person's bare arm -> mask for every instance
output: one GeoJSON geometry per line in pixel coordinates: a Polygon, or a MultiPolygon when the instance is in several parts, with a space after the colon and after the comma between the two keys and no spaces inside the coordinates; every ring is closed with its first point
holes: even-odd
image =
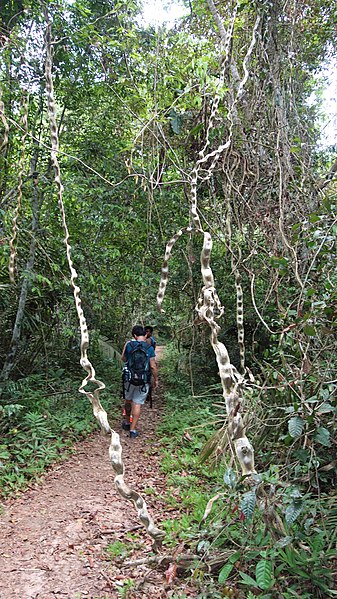
{"type": "Polygon", "coordinates": [[[158,375],[157,366],[155,361],[155,357],[154,357],[150,359],[150,366],[153,379],[153,387],[155,390],[158,386],[158,375]]]}
{"type": "Polygon", "coordinates": [[[128,342],[126,342],[123,349],[121,356],[121,360],[124,362],[128,361],[127,360],[125,356],[125,352],[126,346],[128,342]]]}

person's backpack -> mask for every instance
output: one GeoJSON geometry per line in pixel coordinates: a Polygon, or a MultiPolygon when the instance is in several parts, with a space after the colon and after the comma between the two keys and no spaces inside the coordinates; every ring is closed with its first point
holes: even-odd
{"type": "Polygon", "coordinates": [[[132,348],[128,355],[128,369],[130,373],[129,378],[130,383],[136,386],[140,386],[145,384],[150,381],[150,359],[147,353],[149,345],[144,341],[139,342],[135,341],[130,343],[132,348]]]}

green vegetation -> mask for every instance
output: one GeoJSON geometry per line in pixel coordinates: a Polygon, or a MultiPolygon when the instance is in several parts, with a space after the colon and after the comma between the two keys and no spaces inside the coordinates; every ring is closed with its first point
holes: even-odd
{"type": "Polygon", "coordinates": [[[181,518],[166,523],[168,548],[173,548],[180,538],[201,556],[193,571],[203,596],[230,596],[231,587],[243,597],[333,597],[336,538],[336,286],[336,147],[320,147],[323,84],[319,72],[336,53],[336,9],[330,0],[284,3],[265,0],[229,2],[190,0],[189,14],[171,29],[141,25],[139,1],[59,1],[14,0],[5,3],[0,18],[0,485],[5,496],[24,488],[53,462],[69,454],[72,444],[94,428],[90,405],[79,392],[88,326],[89,336],[88,356],[107,389],[101,403],[114,414],[118,401],[119,372],[110,368],[135,322],[155,324],[158,340],[173,341],[166,369],[168,414],[159,431],[164,443],[163,465],[170,485],[169,506],[182,512],[181,518]],[[166,290],[162,313],[157,312],[156,297],[166,245],[173,237],[166,290]],[[80,331],[68,274],[72,263],[77,270],[81,310],[80,331]],[[214,247],[199,272],[203,232],[210,235],[214,247]],[[108,369],[100,350],[102,336],[113,346],[108,369]],[[249,482],[239,473],[237,458],[248,463],[249,482]],[[56,128],[53,124],[50,96],[51,77],[54,89],[56,128]],[[214,360],[214,336],[217,348],[220,365],[214,360]],[[242,455],[234,442],[243,438],[242,455]],[[68,256],[63,242],[69,230],[68,256]],[[52,42],[44,35],[49,22],[52,42]],[[211,554],[216,563],[204,568],[211,554]]]}
{"type": "MultiPolygon", "coordinates": [[[[276,451],[271,465],[269,452],[259,452],[258,473],[253,484],[240,475],[233,465],[232,455],[228,443],[223,445],[221,397],[214,394],[214,389],[200,389],[197,397],[185,396],[182,375],[174,379],[174,352],[170,348],[166,355],[166,364],[162,370],[167,375],[166,414],[158,429],[162,440],[162,469],[166,473],[168,485],[166,501],[169,507],[174,507],[179,515],[164,522],[167,537],[165,543],[168,548],[175,548],[183,541],[185,553],[188,549],[195,557],[192,569],[192,579],[200,591],[200,597],[232,596],[237,597],[258,596],[265,599],[277,597],[332,597],[336,595],[334,589],[334,574],[336,563],[336,531],[337,513],[334,493],[329,492],[333,474],[330,468],[320,468],[320,463],[326,464],[332,457],[318,439],[316,448],[314,444],[317,433],[313,434],[310,446],[316,457],[315,466],[301,453],[306,451],[295,443],[284,445],[284,438],[287,434],[287,423],[273,431],[273,447],[276,451]]],[[[251,407],[257,409],[255,418],[261,425],[255,426],[254,443],[259,446],[260,434],[264,440],[266,422],[262,418],[263,405],[257,399],[259,391],[253,389],[250,397],[251,407]]]]}
{"type": "Polygon", "coordinates": [[[106,550],[109,556],[112,560],[116,558],[121,559],[127,556],[130,552],[130,548],[126,544],[121,541],[115,541],[107,546],[106,550]]]}
{"type": "MultiPolygon", "coordinates": [[[[2,435],[0,449],[0,486],[2,498],[21,491],[33,481],[39,479],[49,465],[57,461],[65,459],[71,452],[75,442],[98,428],[93,418],[91,405],[79,394],[73,378],[61,368],[56,372],[51,374],[47,381],[44,376],[34,375],[9,382],[3,387],[2,396],[3,405],[1,409],[2,421],[2,435]]],[[[106,408],[115,418],[119,413],[119,390],[116,386],[117,373],[109,362],[101,361],[101,368],[106,381],[113,379],[106,392],[105,401],[106,408]]]]}

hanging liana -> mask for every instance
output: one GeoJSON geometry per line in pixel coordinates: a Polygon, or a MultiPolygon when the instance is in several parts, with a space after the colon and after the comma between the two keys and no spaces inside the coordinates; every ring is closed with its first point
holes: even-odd
{"type": "Polygon", "coordinates": [[[88,398],[92,405],[93,413],[106,433],[111,433],[111,441],[109,449],[109,455],[115,474],[115,486],[122,497],[132,502],[136,509],[140,520],[153,540],[153,549],[158,550],[164,537],[165,533],[156,527],[147,510],[146,503],[139,493],[129,487],[124,480],[124,465],[122,459],[122,448],[119,434],[110,428],[106,412],[100,403],[99,396],[100,391],[105,388],[104,383],[96,378],[94,368],[88,357],[89,337],[87,325],[83,310],[81,305],[80,288],[75,282],[78,276],[73,264],[71,256],[71,249],[63,199],[63,186],[61,180],[61,174],[58,159],[59,143],[53,87],[52,70],[52,50],[51,25],[46,7],[44,6],[44,13],[46,24],[46,56],[45,71],[51,139],[51,161],[55,174],[55,181],[58,191],[58,201],[65,237],[66,252],[71,278],[76,308],[79,320],[81,339],[80,347],[81,353],[80,363],[87,374],[78,390],[88,398]],[[91,392],[84,389],[89,382],[95,385],[95,390],[91,392]]]}
{"type": "MultiPolygon", "coordinates": [[[[191,226],[181,230],[172,237],[166,248],[157,298],[158,309],[162,311],[162,304],[168,280],[168,261],[175,243],[182,233],[187,232],[202,234],[204,239],[200,260],[201,264],[201,273],[204,285],[201,291],[196,308],[198,320],[206,322],[211,330],[211,342],[216,358],[225,401],[228,423],[228,435],[240,464],[243,475],[248,476],[255,474],[254,457],[254,450],[245,433],[245,429],[240,411],[242,403],[241,398],[245,379],[231,363],[226,346],[218,340],[220,327],[216,321],[222,316],[224,311],[216,291],[210,261],[212,246],[212,238],[210,233],[203,230],[198,212],[197,197],[197,190],[198,180],[209,180],[220,156],[232,144],[233,126],[233,115],[234,109],[241,96],[249,74],[247,65],[252,53],[256,40],[256,34],[261,18],[257,16],[253,30],[251,42],[243,62],[244,72],[243,77],[239,84],[236,95],[228,111],[229,131],[227,140],[216,149],[207,153],[205,152],[210,144],[210,134],[219,105],[222,93],[222,86],[230,59],[230,51],[237,9],[237,4],[232,13],[227,30],[223,37],[224,56],[222,60],[222,72],[217,92],[213,102],[204,144],[190,176],[190,220],[191,226]],[[210,161],[210,165],[200,177],[200,171],[202,166],[210,161]]],[[[239,339],[242,347],[243,341],[243,309],[242,292],[239,273],[235,272],[235,278],[237,294],[237,318],[240,334],[239,339]]],[[[244,353],[240,346],[241,366],[244,367],[244,353]]]]}
{"type": "Polygon", "coordinates": [[[0,142],[0,152],[5,152],[7,148],[9,136],[9,127],[5,114],[5,108],[4,104],[2,100],[2,90],[0,87],[0,118],[2,122],[4,128],[3,137],[1,141],[0,142]]]}

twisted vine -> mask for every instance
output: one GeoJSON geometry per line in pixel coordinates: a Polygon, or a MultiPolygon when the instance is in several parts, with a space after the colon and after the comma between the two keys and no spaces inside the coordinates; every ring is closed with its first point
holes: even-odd
{"type": "Polygon", "coordinates": [[[215,320],[221,316],[223,312],[214,284],[214,280],[210,262],[212,243],[212,238],[208,232],[204,232],[204,241],[200,259],[201,263],[201,272],[204,284],[198,302],[196,309],[200,320],[206,321],[211,330],[211,342],[216,358],[225,401],[228,418],[228,433],[241,466],[243,476],[255,473],[254,460],[254,450],[245,433],[245,429],[240,411],[242,390],[244,383],[244,378],[231,363],[226,346],[217,339],[220,327],[215,320]],[[215,316],[218,309],[219,315],[215,316]]]}
{"type": "Polygon", "coordinates": [[[92,406],[94,415],[106,433],[111,433],[111,440],[109,450],[109,454],[112,466],[115,473],[115,486],[120,495],[134,504],[140,520],[153,540],[153,549],[158,550],[164,537],[164,532],[157,528],[147,510],[146,503],[139,493],[132,489],[124,480],[124,466],[122,458],[122,447],[119,434],[111,429],[106,412],[100,403],[99,394],[101,390],[105,388],[105,384],[96,378],[95,370],[88,357],[89,335],[85,316],[81,305],[80,288],[75,282],[78,276],[72,261],[70,239],[63,200],[63,186],[61,180],[61,174],[58,160],[59,142],[53,86],[52,71],[52,50],[51,25],[46,7],[44,6],[44,13],[46,24],[46,53],[45,72],[51,140],[51,162],[54,169],[56,183],[58,194],[58,201],[65,238],[66,252],[70,273],[70,279],[73,290],[76,309],[79,321],[81,337],[80,348],[81,353],[80,364],[88,374],[83,380],[79,389],[89,400],[92,406]],[[89,382],[95,385],[95,390],[91,392],[85,389],[89,382]]]}
{"type": "MultiPolygon", "coordinates": [[[[244,87],[249,75],[248,62],[252,54],[256,41],[256,36],[260,21],[260,15],[256,17],[250,44],[244,60],[243,68],[244,74],[239,84],[236,95],[228,112],[228,118],[230,122],[228,137],[225,143],[206,154],[207,149],[210,143],[210,134],[221,98],[221,88],[230,59],[230,50],[238,4],[236,4],[230,19],[227,31],[224,39],[224,57],[222,63],[222,71],[220,85],[214,99],[206,133],[206,140],[192,171],[190,179],[190,214],[191,226],[176,233],[167,244],[165,254],[157,298],[157,306],[162,311],[162,304],[168,280],[168,263],[174,244],[184,231],[203,234],[204,240],[200,258],[202,279],[204,284],[197,302],[196,310],[199,321],[205,321],[211,329],[210,341],[216,357],[228,418],[228,434],[244,475],[251,475],[255,473],[254,458],[254,449],[247,437],[240,410],[241,404],[242,388],[245,382],[244,378],[231,363],[226,346],[217,339],[220,327],[216,321],[222,316],[224,311],[216,290],[210,262],[212,246],[212,238],[210,233],[203,230],[198,212],[197,198],[197,188],[201,166],[211,160],[206,175],[202,180],[209,180],[217,162],[223,151],[231,146],[232,141],[233,127],[233,112],[236,105],[243,93],[244,87]]],[[[241,368],[244,368],[243,295],[239,271],[234,268],[236,290],[237,294],[237,310],[238,336],[240,348],[241,368]]],[[[228,219],[227,228],[230,234],[230,224],[228,219]]],[[[216,10],[212,1],[208,2],[214,7],[213,15],[216,10]]],[[[231,219],[229,210],[226,218],[231,219]]],[[[234,266],[234,258],[232,253],[232,266],[234,266]]]]}
{"type": "Polygon", "coordinates": [[[191,227],[186,227],[179,230],[169,241],[166,246],[165,252],[164,259],[161,270],[161,277],[159,285],[159,289],[157,295],[157,307],[160,312],[164,313],[164,310],[162,308],[162,304],[165,294],[168,281],[168,271],[169,273],[168,264],[169,260],[174,246],[178,239],[185,233],[191,233],[194,229],[191,227]]]}
{"type": "Polygon", "coordinates": [[[244,312],[243,307],[243,291],[241,283],[241,276],[238,265],[241,258],[241,252],[239,248],[239,256],[238,261],[236,261],[232,247],[231,214],[231,208],[229,198],[227,200],[227,208],[226,225],[227,243],[231,258],[231,265],[234,276],[236,292],[236,310],[237,334],[240,356],[240,370],[242,374],[245,372],[245,345],[244,341],[245,337],[243,316],[244,312]]]}
{"type": "Polygon", "coordinates": [[[2,100],[2,89],[0,89],[0,116],[4,129],[3,138],[0,145],[0,152],[4,152],[6,149],[8,144],[9,134],[9,127],[5,114],[5,109],[4,104],[2,100]]]}

